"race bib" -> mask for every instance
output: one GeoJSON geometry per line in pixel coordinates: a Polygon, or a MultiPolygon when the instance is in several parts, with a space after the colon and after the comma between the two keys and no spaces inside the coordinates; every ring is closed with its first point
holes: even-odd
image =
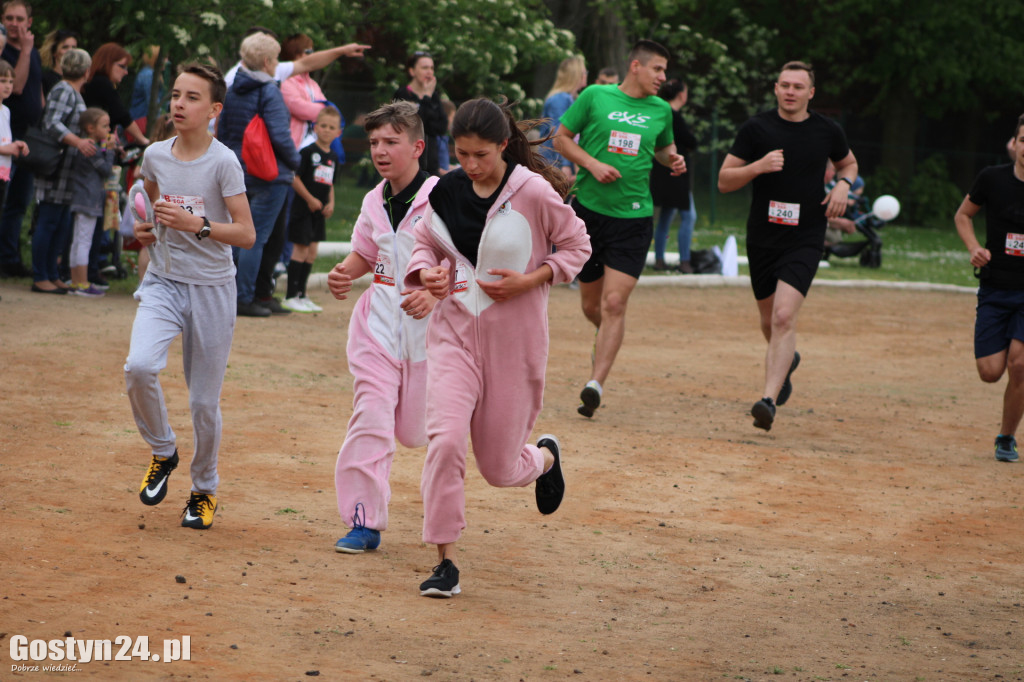
{"type": "Polygon", "coordinates": [[[468,286],[466,265],[460,261],[456,266],[455,275],[455,281],[453,289],[453,293],[463,292],[468,290],[468,286]]]}
{"type": "Polygon", "coordinates": [[[1005,243],[1005,254],[1012,256],[1024,256],[1024,234],[1007,233],[1005,243]]]}
{"type": "Polygon", "coordinates": [[[799,224],[800,210],[800,204],[774,201],[769,201],[768,221],[775,224],[791,226],[795,226],[799,224]]]}
{"type": "Polygon", "coordinates": [[[639,154],[642,139],[640,134],[615,131],[611,131],[610,138],[608,143],[607,152],[635,156],[639,154]]]}
{"type": "Polygon", "coordinates": [[[178,205],[190,213],[197,216],[204,217],[206,216],[204,199],[200,196],[178,195],[173,195],[163,194],[162,199],[166,202],[178,205]]]}
{"type": "Polygon", "coordinates": [[[377,260],[374,267],[374,274],[373,283],[387,286],[395,286],[394,268],[391,259],[385,254],[378,253],[377,260]]]}
{"type": "Polygon", "coordinates": [[[326,165],[317,165],[314,170],[314,181],[320,184],[333,185],[334,177],[334,167],[326,165]]]}

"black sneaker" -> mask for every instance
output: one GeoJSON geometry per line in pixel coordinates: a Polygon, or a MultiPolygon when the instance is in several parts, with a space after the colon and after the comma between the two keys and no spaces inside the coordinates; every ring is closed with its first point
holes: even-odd
{"type": "Polygon", "coordinates": [[[751,409],[751,414],[754,418],[753,426],[770,432],[776,411],[776,407],[771,398],[766,397],[753,405],[751,409]]]}
{"type": "Polygon", "coordinates": [[[265,307],[254,301],[253,302],[247,303],[238,302],[237,307],[237,316],[256,317],[269,317],[271,313],[270,309],[265,307]]]}
{"type": "Polygon", "coordinates": [[[270,310],[271,314],[276,315],[284,315],[291,314],[292,311],[282,306],[281,301],[274,297],[271,297],[263,299],[258,299],[254,302],[270,310]]]}
{"type": "Polygon", "coordinates": [[[432,576],[420,585],[420,595],[437,598],[449,598],[455,594],[459,594],[461,590],[459,583],[459,572],[456,566],[448,559],[444,559],[438,566],[434,567],[432,576]]]}
{"type": "Polygon", "coordinates": [[[161,459],[153,455],[147,474],[141,485],[139,495],[142,503],[151,506],[159,504],[164,498],[167,492],[167,482],[170,474],[177,467],[179,460],[178,453],[176,449],[171,458],[161,459]]]}
{"type": "Polygon", "coordinates": [[[580,395],[581,404],[577,408],[578,413],[588,418],[592,418],[596,409],[600,406],[601,400],[601,392],[596,381],[592,380],[585,386],[580,395]]]}
{"type": "Polygon", "coordinates": [[[793,387],[791,381],[791,376],[800,363],[800,353],[795,351],[791,366],[789,370],[775,402],[776,406],[782,406],[787,402],[791,395],[793,387]]]}
{"type": "Polygon", "coordinates": [[[557,510],[564,496],[565,484],[560,462],[560,446],[556,437],[547,433],[538,440],[537,447],[550,449],[554,456],[554,462],[551,468],[537,479],[535,485],[536,504],[540,513],[547,515],[557,510]]]}
{"type": "Polygon", "coordinates": [[[998,461],[1009,462],[1015,462],[1019,460],[1016,441],[1013,436],[999,435],[995,440],[995,457],[998,461]]]}

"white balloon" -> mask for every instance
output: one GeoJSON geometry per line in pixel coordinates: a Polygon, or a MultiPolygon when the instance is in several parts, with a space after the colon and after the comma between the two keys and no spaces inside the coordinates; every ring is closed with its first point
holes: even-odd
{"type": "Polygon", "coordinates": [[[893,195],[884,195],[877,198],[872,205],[872,212],[880,219],[886,221],[890,221],[894,219],[899,215],[900,209],[900,203],[893,195]]]}

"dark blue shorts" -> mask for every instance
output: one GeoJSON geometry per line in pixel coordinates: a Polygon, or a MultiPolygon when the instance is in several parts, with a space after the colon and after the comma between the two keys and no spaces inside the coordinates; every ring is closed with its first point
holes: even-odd
{"type": "Polygon", "coordinates": [[[974,344],[976,359],[996,354],[1009,348],[1011,340],[1016,339],[1024,342],[1024,290],[1007,290],[994,288],[982,285],[978,290],[974,344]]]}
{"type": "Polygon", "coordinates": [[[751,284],[756,300],[763,300],[774,295],[778,281],[783,281],[795,288],[806,298],[822,257],[822,247],[804,246],[782,249],[753,246],[747,246],[747,253],[751,284]]]}
{"type": "Polygon", "coordinates": [[[653,233],[653,220],[651,216],[640,218],[618,218],[605,215],[588,209],[573,198],[571,205],[580,219],[584,221],[592,245],[592,255],[579,274],[579,281],[586,283],[594,282],[603,277],[605,266],[638,279],[646,264],[647,256],[653,233]]]}

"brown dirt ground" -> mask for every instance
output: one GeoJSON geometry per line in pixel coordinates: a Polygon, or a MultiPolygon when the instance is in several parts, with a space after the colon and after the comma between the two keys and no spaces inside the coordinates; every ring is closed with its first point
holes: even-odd
{"type": "MultiPolygon", "coordinates": [[[[94,300],[34,295],[11,281],[0,283],[0,500],[3,578],[0,584],[0,680],[58,675],[12,671],[10,639],[149,637],[154,653],[166,638],[191,637],[191,662],[86,662],[65,677],[107,680],[193,679],[302,680],[316,670],[322,679],[584,680],[971,680],[1024,678],[1024,611],[1021,578],[1024,465],[999,464],[991,455],[1003,388],[980,383],[972,359],[973,297],[965,293],[815,288],[803,310],[794,396],[769,434],[753,429],[747,411],[761,389],[763,345],[747,288],[639,287],[631,303],[628,336],[595,420],[576,415],[576,395],[588,372],[591,334],[568,287],[554,289],[546,405],[535,431],[560,434],[564,447],[569,491],[560,512],[543,519],[534,509],[531,490],[490,488],[471,465],[467,479],[468,527],[458,548],[464,593],[450,600],[421,599],[416,589],[435,563],[434,549],[421,544],[420,450],[400,450],[393,469],[392,525],[379,552],[356,556],[335,554],[331,546],[344,531],[335,507],[333,468],[352,405],[344,348],[350,306],[320,293],[323,315],[239,321],[224,392],[221,505],[213,529],[199,533],[177,525],[188,487],[187,464],[172,475],[168,502],[149,509],[136,496],[149,456],[131,418],[121,375],[135,303],[125,294],[94,300]]],[[[186,464],[192,450],[179,342],[162,379],[186,464]]]]}

